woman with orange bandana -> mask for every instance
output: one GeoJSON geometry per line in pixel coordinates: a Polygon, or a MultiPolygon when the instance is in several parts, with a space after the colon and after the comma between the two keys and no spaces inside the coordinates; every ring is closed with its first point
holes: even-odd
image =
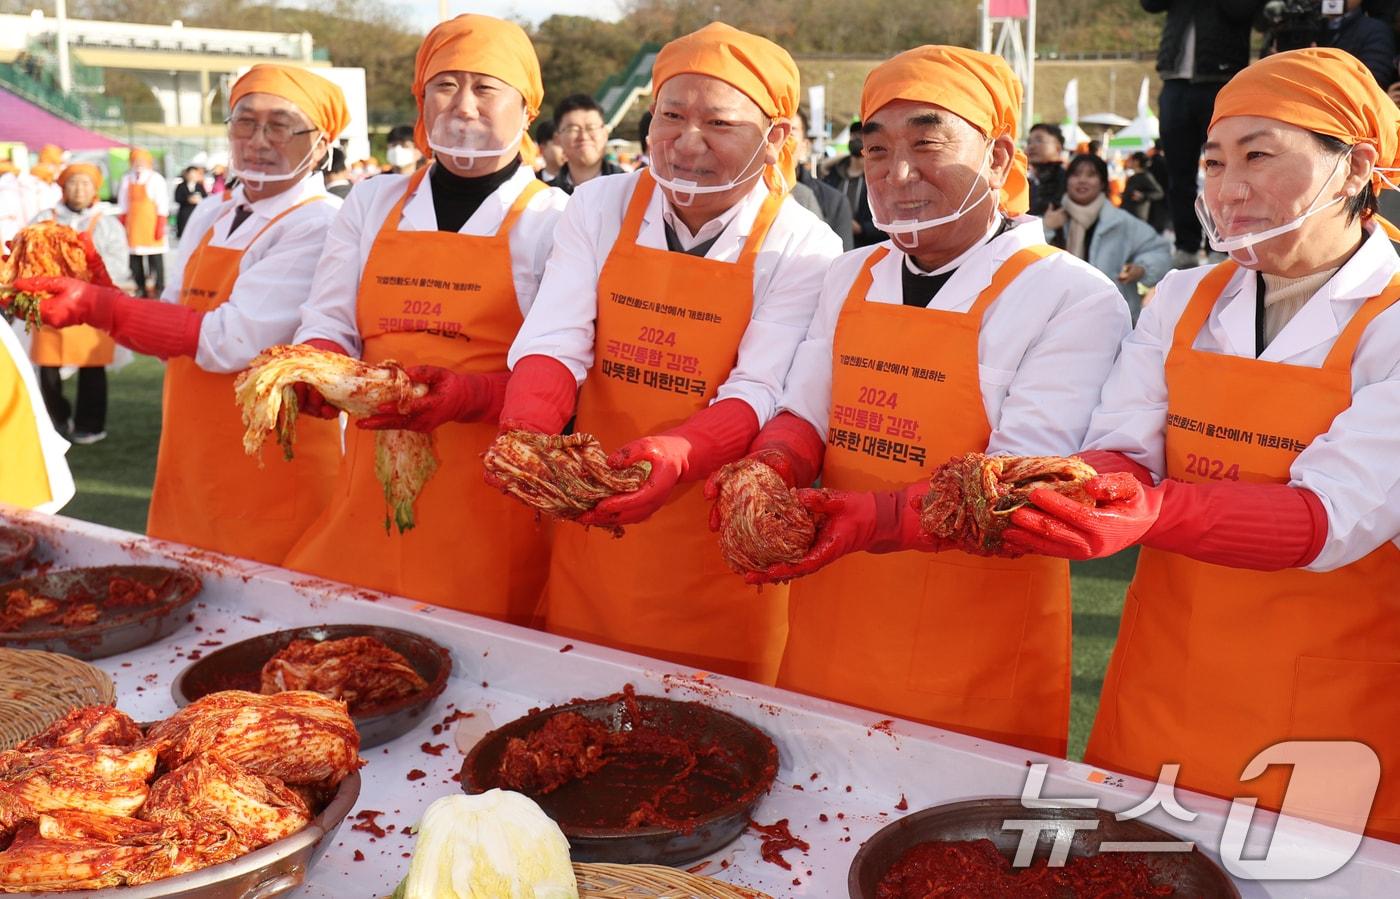
{"type": "Polygon", "coordinates": [[[827,266],[841,251],[839,237],[788,195],[793,143],[789,125],[798,97],[798,70],[786,51],[764,39],[716,22],[664,46],[655,60],[650,168],[585,183],[571,196],[538,298],[510,354],[513,371],[501,425],[557,433],[577,409],[577,430],[595,435],[613,453],[608,462],[617,469],[648,461],[652,473],[640,490],[603,501],[579,521],[586,525],[627,525],[625,536],[615,540],[606,527],[556,526],[544,610],[551,631],[771,684],[786,636],[786,588],[758,592],[729,577],[706,521],[700,482],[714,469],[741,456],[757,429],[772,416],[793,353],[805,334],[827,266]]]}
{"type": "MultiPolygon", "coordinates": [[[[77,444],[91,444],[104,439],[107,408],[107,387],[106,366],[114,363],[115,343],[109,335],[83,324],[62,329],[43,327],[32,339],[29,356],[40,368],[39,381],[54,426],[77,444]],[[63,395],[61,367],[77,367],[76,401],[70,404],[63,395]]],[[[57,180],[63,193],[61,203],[39,213],[34,221],[53,221],[77,231],[98,253],[113,284],[120,284],[129,280],[128,253],[124,228],[98,198],[103,181],[101,169],[89,163],[73,163],[63,169],[57,180]]]]}
{"type": "MultiPolygon", "coordinates": [[[[404,415],[387,414],[357,421],[347,434],[347,450],[333,502],[287,557],[287,567],[517,623],[530,623],[546,567],[547,536],[531,512],[481,483],[479,457],[493,441],[507,377],[506,353],[535,297],[566,195],[538,181],[521,159],[523,138],[543,99],[539,63],[528,37],[518,25],[486,16],[464,14],[435,27],[417,53],[413,90],[420,112],[415,129],[416,144],[434,162],[411,175],[382,175],[359,183],[332,227],[296,340],[373,362],[395,359],[431,389],[404,415]],[[416,526],[403,534],[385,535],[383,490],[375,476],[373,427],[433,431],[440,465],[415,502],[416,526]]],[[[303,411],[322,415],[329,409],[304,388],[303,411]]]]}
{"type": "Polygon", "coordinates": [[[332,142],[348,124],[349,114],[341,89],[322,77],[292,66],[257,65],[242,76],[230,91],[229,133],[232,165],[241,182],[228,197],[203,203],[188,224],[171,282],[161,302],[131,298],[116,290],[67,279],[35,278],[16,283],[21,290],[53,294],[41,303],[42,320],[56,328],[85,323],[110,334],[120,345],[168,360],[164,386],[162,429],[147,531],[149,535],[276,564],[328,502],[339,455],[339,432],[333,423],[309,421],[298,426],[296,457],[291,463],[270,459],[263,468],[242,449],[243,422],[233,396],[233,379],[263,348],[292,339],[326,233],[340,201],[326,193],[321,170],[332,142]]]}
{"type": "MultiPolygon", "coordinates": [[[[1143,487],[1136,497],[1095,509],[1076,507],[1040,492],[1014,518],[1006,540],[1026,550],[1075,559],[1102,557],[1134,544],[1143,546],[1085,758],[1094,764],[1155,779],[1164,763],[1180,763],[1176,785],[1224,797],[1258,796],[1260,808],[1278,809],[1290,778],[1285,767],[1240,783],[1250,759],[1277,743],[1293,740],[1360,741],[1380,756],[1380,785],[1365,828],[1371,835],[1400,842],[1400,620],[1395,599],[1400,570],[1400,268],[1389,224],[1376,215],[1376,197],[1400,164],[1400,112],[1357,59],[1334,49],[1306,49],[1269,56],[1238,73],[1218,94],[1204,150],[1205,183],[1197,208],[1212,247],[1231,256],[1218,265],[1169,274],[1126,343],[1084,443],[1095,467],[1134,471],[1143,487]]],[[[1347,809],[1326,807],[1353,782],[1338,770],[1323,803],[1307,811],[1345,826],[1347,809]]]]}
{"type": "Polygon", "coordinates": [[[1040,219],[1025,215],[1029,200],[1025,158],[1014,147],[1022,88],[1002,58],[955,47],[925,46],[898,55],[870,72],[861,95],[865,169],[872,214],[889,241],[847,254],[830,269],[815,319],[789,373],[779,415],[758,436],[751,453],[799,488],[820,477],[824,490],[800,493],[820,521],[816,544],[806,558],[750,577],[754,581],[802,577],[791,586],[790,632],[778,685],[1057,756],[1066,751],[1070,685],[1070,606],[1068,565],[1058,560],[976,557],[920,537],[915,500],[927,492],[929,472],[951,457],[971,452],[1018,455],[1066,454],[1077,450],[1130,318],[1113,284],[1086,263],[1048,247],[1040,219]]]}
{"type": "Polygon", "coordinates": [[[154,170],[154,159],[149,151],[138,148],[130,152],[130,168],[119,183],[116,202],[117,210],[126,227],[131,256],[130,265],[138,294],[148,297],[163,296],[165,289],[164,256],[167,250],[165,233],[170,197],[165,178],[154,170]]]}

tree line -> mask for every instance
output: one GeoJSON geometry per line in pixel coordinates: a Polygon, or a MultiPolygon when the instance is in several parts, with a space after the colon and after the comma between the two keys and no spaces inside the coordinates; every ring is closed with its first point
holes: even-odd
{"type": "MultiPolygon", "coordinates": [[[[951,43],[974,47],[978,39],[978,9],[973,0],[653,0],[625,0],[620,21],[608,22],[572,15],[555,15],[535,25],[522,23],[531,34],[540,57],[546,89],[545,115],[560,98],[575,92],[593,93],[607,76],[623,68],[646,42],[660,43],[717,19],[771,37],[795,55],[885,55],[923,43],[951,43]]],[[[414,107],[410,92],[414,54],[423,33],[400,8],[382,0],[306,0],[294,4],[268,0],[68,0],[70,17],[157,24],[180,20],[189,26],[312,33],[317,47],[327,50],[335,64],[365,68],[370,122],[386,125],[413,121],[414,107]]],[[[1154,49],[1161,18],[1143,13],[1137,0],[1055,0],[1039,3],[1038,49],[1043,53],[1137,52],[1154,49]]],[[[126,100],[132,117],[156,105],[137,78],[109,70],[107,91],[126,100]]],[[[0,0],[0,12],[24,14],[37,6],[52,15],[53,0],[0,0]]]]}

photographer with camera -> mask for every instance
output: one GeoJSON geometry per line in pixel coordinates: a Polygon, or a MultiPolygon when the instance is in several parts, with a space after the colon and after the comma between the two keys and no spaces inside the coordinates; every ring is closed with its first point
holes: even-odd
{"type": "Polygon", "coordinates": [[[1396,33],[1388,22],[1368,14],[1363,0],[1270,0],[1264,4],[1255,26],[1266,35],[1260,56],[1307,47],[1332,47],[1349,53],[1364,64],[1382,88],[1386,88],[1396,81],[1396,33]]]}

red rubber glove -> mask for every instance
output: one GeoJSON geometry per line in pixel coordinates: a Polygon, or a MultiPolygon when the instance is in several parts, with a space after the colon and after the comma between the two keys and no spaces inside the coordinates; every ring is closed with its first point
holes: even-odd
{"type": "MultiPolygon", "coordinates": [[[[298,414],[305,414],[324,419],[333,419],[339,416],[341,410],[329,404],[318,390],[305,383],[297,383],[292,386],[298,405],[298,414]]],[[[338,343],[324,338],[313,338],[303,342],[306,345],[324,351],[349,356],[349,352],[338,343]]]]}
{"type": "Polygon", "coordinates": [[[730,398],[715,403],[693,415],[682,424],[663,434],[641,438],[625,445],[609,456],[608,465],[617,471],[643,461],[651,463],[651,474],[638,490],[606,499],[578,519],[582,524],[614,527],[643,521],[660,509],[678,483],[705,478],[722,465],[739,458],[758,432],[758,420],[751,407],[744,400],[730,398]]]}
{"type": "Polygon", "coordinates": [[[1073,454],[1093,467],[1098,474],[1129,473],[1145,486],[1154,486],[1156,482],[1150,470],[1121,452],[1101,450],[1089,450],[1073,454]]]}
{"type": "MultiPolygon", "coordinates": [[[[825,444],[816,429],[805,420],[790,412],[781,412],[761,429],[749,448],[746,458],[759,461],[773,469],[789,487],[809,486],[814,482],[821,467],[825,444]]],[[[713,504],[719,497],[721,482],[718,469],[707,478],[703,491],[704,498],[713,504]]],[[[717,507],[712,505],[709,518],[710,531],[717,532],[721,526],[717,507]]]]}
{"type": "Polygon", "coordinates": [[[811,574],[850,553],[865,552],[880,554],[909,550],[934,552],[952,548],[951,544],[924,533],[920,526],[919,511],[930,484],[925,480],[898,491],[877,492],[799,489],[798,499],[818,523],[813,546],[804,558],[794,563],[778,563],[761,572],[750,572],[745,575],[746,582],[752,584],[780,582],[811,574]]]}
{"type": "Polygon", "coordinates": [[[1097,504],[1088,507],[1048,489],[1037,490],[1030,495],[1031,505],[1015,510],[1011,516],[1012,526],[1001,535],[1004,542],[1023,551],[1078,560],[1106,557],[1140,542],[1157,521],[1162,505],[1163,489],[1131,481],[1138,489],[1129,495],[1117,499],[1111,498],[1122,493],[1123,481],[1097,477],[1085,482],[1084,489],[1097,504]]]}
{"type": "Polygon", "coordinates": [[[180,356],[193,356],[197,350],[199,333],[204,313],[180,305],[134,298],[113,287],[102,286],[71,278],[37,277],[17,280],[14,287],[25,292],[50,294],[40,305],[40,315],[44,324],[59,328],[83,324],[108,332],[117,342],[136,351],[164,359],[180,356]]]}
{"type": "Polygon", "coordinates": [[[574,412],[578,394],[578,384],[572,373],[563,363],[548,355],[533,354],[519,359],[513,369],[504,393],[503,404],[499,417],[501,430],[526,430],[549,434],[559,434],[574,412]]]}
{"type": "Polygon", "coordinates": [[[476,422],[498,418],[510,375],[509,371],[486,373],[457,373],[439,366],[425,365],[408,368],[406,372],[413,382],[427,387],[427,393],[408,402],[406,412],[400,413],[394,403],[383,404],[374,415],[357,420],[355,426],[370,430],[393,429],[427,432],[450,422],[476,422]]]}
{"type": "MultiPolygon", "coordinates": [[[[1239,482],[1187,483],[1168,479],[1159,487],[1149,489],[1159,510],[1153,525],[1139,538],[1142,545],[1229,567],[1269,571],[1307,566],[1316,558],[1328,538],[1329,524],[1326,511],[1319,497],[1311,491],[1286,485],[1239,482]]],[[[1028,536],[1021,533],[1024,523],[1033,521],[1042,514],[1023,507],[1012,515],[1016,527],[1007,530],[1010,540],[1030,551],[1076,559],[1101,557],[1090,553],[1094,549],[1066,516],[1079,516],[1072,510],[1059,511],[1067,500],[1054,498],[1056,524],[1033,523],[1028,536]],[[1056,536],[1044,538],[1045,526],[1056,536]]],[[[1045,509],[1039,490],[1031,501],[1045,509]]]]}
{"type": "Polygon", "coordinates": [[[126,296],[119,289],[89,283],[78,279],[66,277],[31,277],[17,280],[13,285],[18,291],[35,294],[48,294],[40,303],[40,314],[43,324],[58,328],[87,324],[105,331],[110,330],[113,318],[113,309],[118,299],[126,296]]]}

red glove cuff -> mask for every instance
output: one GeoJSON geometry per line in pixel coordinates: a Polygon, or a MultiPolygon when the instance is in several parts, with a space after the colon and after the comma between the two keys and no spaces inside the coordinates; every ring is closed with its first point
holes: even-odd
{"type": "Polygon", "coordinates": [[[322,351],[336,353],[341,355],[350,356],[349,351],[337,342],[324,338],[312,338],[302,342],[304,345],[312,347],[322,351]]]}
{"type": "Polygon", "coordinates": [[[459,417],[457,421],[470,422],[488,422],[495,423],[499,421],[503,407],[511,375],[509,371],[483,373],[478,375],[476,395],[472,399],[464,417],[459,417]]]}
{"type": "Polygon", "coordinates": [[[750,447],[750,454],[755,455],[761,452],[775,452],[780,454],[786,462],[792,479],[791,487],[805,487],[814,483],[821,469],[824,456],[825,443],[822,436],[812,424],[794,413],[783,411],[767,423],[760,431],[750,447]]]}
{"type": "Polygon", "coordinates": [[[532,354],[518,360],[504,389],[502,407],[498,416],[502,429],[520,428],[551,434],[560,433],[572,414],[577,401],[578,385],[572,373],[564,364],[553,357],[541,354],[532,354]]]}
{"type": "Polygon", "coordinates": [[[666,432],[667,435],[681,437],[689,442],[690,447],[680,478],[682,482],[703,479],[720,467],[743,456],[759,431],[757,415],[746,401],[735,398],[728,398],[717,402],[696,413],[680,425],[666,432]]]}
{"type": "Polygon", "coordinates": [[[1074,454],[1095,469],[1098,474],[1127,473],[1132,475],[1145,486],[1155,486],[1156,482],[1151,471],[1121,452],[1101,450],[1089,450],[1074,454]]]}
{"type": "Polygon", "coordinates": [[[1143,545],[1184,555],[1198,560],[1231,567],[1268,571],[1307,566],[1320,553],[1329,533],[1329,521],[1321,500],[1311,491],[1285,485],[1229,482],[1213,483],[1191,483],[1164,480],[1161,512],[1155,524],[1142,538],[1143,545]]]}
{"type": "Polygon", "coordinates": [[[930,481],[924,480],[910,485],[899,491],[879,492],[875,493],[876,507],[876,518],[875,529],[868,551],[872,553],[886,553],[917,549],[931,549],[932,539],[922,532],[919,510],[922,504],[922,499],[930,489],[930,481]]]}
{"type": "Polygon", "coordinates": [[[114,340],[135,351],[165,359],[177,356],[192,356],[197,352],[200,329],[204,313],[181,305],[141,299],[120,295],[113,299],[109,331],[114,340]]]}

